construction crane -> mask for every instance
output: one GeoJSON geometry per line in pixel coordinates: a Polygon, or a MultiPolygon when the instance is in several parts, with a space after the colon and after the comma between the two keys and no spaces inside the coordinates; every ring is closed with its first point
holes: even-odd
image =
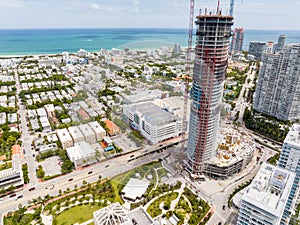
{"type": "Polygon", "coordinates": [[[190,0],[190,4],[189,21],[188,40],[188,45],[186,59],[186,68],[185,66],[186,76],[185,82],[184,103],[183,122],[183,128],[182,138],[181,143],[182,141],[182,150],[184,150],[185,141],[185,137],[187,132],[187,107],[188,103],[189,85],[189,78],[191,74],[191,57],[192,47],[193,33],[194,13],[195,6],[194,5],[195,1],[194,0],[190,0]]]}
{"type": "MultiPolygon", "coordinates": [[[[186,65],[185,70],[186,74],[185,83],[184,101],[183,122],[183,129],[181,142],[182,146],[182,153],[184,153],[185,147],[184,148],[187,129],[187,111],[188,103],[189,87],[189,83],[191,75],[191,66],[192,62],[191,57],[192,50],[193,32],[194,15],[195,7],[195,0],[190,0],[189,19],[188,40],[188,45],[186,59],[186,65]]],[[[230,16],[233,16],[234,10],[234,0],[230,0],[230,4],[229,11],[230,16]]],[[[218,10],[216,11],[219,11],[219,0],[218,3],[218,10]]]]}

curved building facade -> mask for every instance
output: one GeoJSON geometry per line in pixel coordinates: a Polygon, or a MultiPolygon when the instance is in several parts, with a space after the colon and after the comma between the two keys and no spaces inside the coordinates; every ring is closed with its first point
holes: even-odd
{"type": "Polygon", "coordinates": [[[201,174],[205,168],[205,162],[209,161],[215,154],[217,146],[216,141],[216,137],[218,128],[223,91],[223,86],[226,73],[227,64],[231,33],[231,27],[233,24],[233,16],[224,16],[219,13],[217,15],[207,14],[197,16],[196,24],[197,26],[195,56],[193,78],[193,83],[191,91],[191,97],[192,99],[187,152],[187,169],[193,174],[201,174]]]}

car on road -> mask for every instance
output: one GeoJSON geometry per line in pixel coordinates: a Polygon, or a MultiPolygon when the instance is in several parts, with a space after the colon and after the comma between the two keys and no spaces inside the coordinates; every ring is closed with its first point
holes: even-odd
{"type": "Polygon", "coordinates": [[[218,225],[222,225],[221,221],[220,223],[219,221],[218,225]]]}
{"type": "Polygon", "coordinates": [[[105,165],[105,168],[109,167],[109,165],[105,165]]]}
{"type": "Polygon", "coordinates": [[[135,155],[131,155],[130,158],[133,158],[134,156],[135,155]]]}
{"type": "Polygon", "coordinates": [[[31,191],[35,190],[35,187],[31,187],[30,189],[29,187],[29,191],[31,191]]]}
{"type": "Polygon", "coordinates": [[[67,180],[69,181],[69,182],[73,180],[73,178],[71,178],[67,180]]]}
{"type": "Polygon", "coordinates": [[[89,171],[88,174],[92,174],[93,172],[94,171],[89,171]]]}
{"type": "Polygon", "coordinates": [[[17,196],[16,200],[24,197],[22,196],[24,195],[21,195],[17,196]]]}
{"type": "Polygon", "coordinates": [[[222,209],[225,210],[225,205],[224,206],[223,204],[222,209]]]}
{"type": "Polygon", "coordinates": [[[16,196],[16,193],[14,193],[9,196],[11,198],[16,196]]]}

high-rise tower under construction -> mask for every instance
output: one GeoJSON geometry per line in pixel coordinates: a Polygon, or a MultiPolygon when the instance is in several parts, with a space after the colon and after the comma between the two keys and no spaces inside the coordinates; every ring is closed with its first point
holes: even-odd
{"type": "Polygon", "coordinates": [[[196,175],[205,171],[205,164],[215,155],[217,146],[216,139],[218,128],[223,91],[223,86],[226,72],[231,33],[231,27],[233,24],[233,19],[232,15],[222,15],[219,8],[215,14],[205,12],[197,16],[196,25],[197,25],[196,42],[194,66],[193,79],[193,83],[191,91],[191,96],[192,100],[191,109],[187,153],[187,170],[196,175]]]}

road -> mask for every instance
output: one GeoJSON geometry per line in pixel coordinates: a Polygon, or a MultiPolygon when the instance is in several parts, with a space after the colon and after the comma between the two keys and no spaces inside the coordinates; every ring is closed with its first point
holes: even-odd
{"type": "Polygon", "coordinates": [[[17,88],[16,92],[16,96],[18,107],[18,111],[21,127],[21,136],[23,152],[27,162],[28,168],[28,174],[30,181],[30,185],[34,185],[38,182],[35,171],[37,166],[36,165],[35,157],[32,155],[36,153],[34,151],[31,147],[32,141],[32,137],[29,132],[29,129],[27,125],[26,114],[26,110],[19,97],[19,93],[20,93],[22,89],[17,70],[15,68],[14,73],[16,84],[16,88],[17,88]],[[25,149],[25,154],[24,152],[25,149]]]}
{"type": "Polygon", "coordinates": [[[245,108],[250,105],[246,102],[245,103],[245,98],[242,96],[247,96],[250,88],[254,85],[254,80],[256,72],[257,67],[256,69],[255,63],[252,63],[249,68],[249,70],[246,75],[247,75],[246,80],[242,88],[239,96],[237,100],[236,101],[236,106],[234,110],[235,112],[239,112],[239,116],[238,121],[239,121],[241,125],[243,121],[243,117],[245,109],[245,108]],[[247,82],[248,80],[249,78],[249,82],[247,82]]]}
{"type": "Polygon", "coordinates": [[[98,163],[75,171],[69,174],[64,175],[44,182],[40,182],[35,184],[35,190],[29,192],[29,187],[25,187],[22,191],[18,192],[16,197],[11,198],[7,196],[1,199],[0,200],[0,204],[1,212],[4,213],[18,209],[19,204],[24,205],[28,205],[28,202],[39,197],[44,197],[47,195],[55,196],[59,194],[59,190],[64,191],[68,188],[71,190],[74,189],[74,186],[80,187],[83,183],[83,180],[90,182],[94,182],[98,180],[100,174],[104,178],[110,178],[117,175],[125,172],[150,162],[166,156],[169,152],[165,151],[159,153],[155,153],[150,156],[145,156],[138,159],[132,161],[128,163],[129,156],[125,155],[120,157],[110,159],[104,162],[98,163]],[[22,198],[18,199],[16,198],[22,195],[22,198]],[[90,171],[94,171],[90,174],[89,173],[90,171]],[[72,178],[71,182],[68,180],[72,178]]]}

